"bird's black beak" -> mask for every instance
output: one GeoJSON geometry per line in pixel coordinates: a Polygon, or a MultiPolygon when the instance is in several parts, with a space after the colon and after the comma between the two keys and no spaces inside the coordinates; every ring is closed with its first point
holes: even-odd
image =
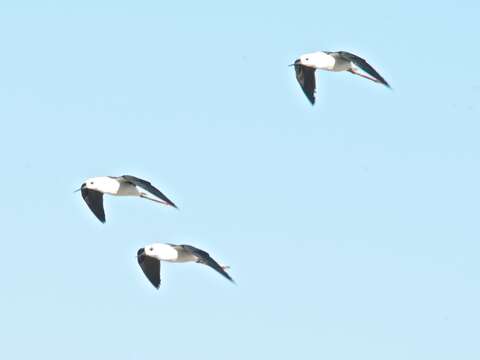
{"type": "Polygon", "coordinates": [[[295,62],[287,66],[291,66],[300,65],[300,59],[297,59],[294,61],[295,62]]]}
{"type": "Polygon", "coordinates": [[[74,191],[74,193],[75,193],[81,190],[86,187],[86,183],[83,183],[80,188],[74,191]]]}

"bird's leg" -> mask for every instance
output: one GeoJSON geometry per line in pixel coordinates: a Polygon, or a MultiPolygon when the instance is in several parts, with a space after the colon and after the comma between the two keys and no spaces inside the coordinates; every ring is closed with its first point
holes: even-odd
{"type": "Polygon", "coordinates": [[[222,264],[219,264],[220,266],[223,270],[227,270],[230,269],[230,266],[222,264]]]}
{"type": "Polygon", "coordinates": [[[146,193],[141,192],[139,196],[142,198],[143,198],[156,202],[157,202],[168,206],[171,205],[166,202],[162,200],[157,199],[149,197],[146,193]]]}
{"type": "Polygon", "coordinates": [[[363,74],[359,72],[354,69],[352,69],[348,70],[348,71],[355,75],[357,75],[365,78],[375,82],[379,83],[380,81],[370,76],[363,74]]]}

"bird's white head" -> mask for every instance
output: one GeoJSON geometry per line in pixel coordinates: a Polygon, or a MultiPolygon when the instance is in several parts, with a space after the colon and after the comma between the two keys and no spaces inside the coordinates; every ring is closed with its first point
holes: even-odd
{"type": "Polygon", "coordinates": [[[87,189],[100,191],[100,183],[97,178],[89,178],[82,184],[81,188],[87,188],[87,189]]]}
{"type": "Polygon", "coordinates": [[[300,56],[300,57],[296,62],[300,63],[302,65],[314,68],[317,66],[316,61],[317,63],[317,58],[316,53],[308,53],[310,54],[305,54],[300,56]]]}
{"type": "Polygon", "coordinates": [[[336,62],[335,58],[331,55],[327,53],[322,51],[317,52],[309,53],[299,56],[301,57],[295,61],[295,64],[298,64],[315,69],[333,70],[336,62]]]}
{"type": "Polygon", "coordinates": [[[178,253],[172,244],[158,243],[147,245],[144,247],[144,251],[145,255],[155,258],[159,260],[174,261],[178,258],[178,253]]]}
{"type": "Polygon", "coordinates": [[[144,247],[144,251],[147,256],[154,257],[158,255],[159,251],[158,246],[160,244],[149,244],[151,245],[147,245],[144,247]]]}

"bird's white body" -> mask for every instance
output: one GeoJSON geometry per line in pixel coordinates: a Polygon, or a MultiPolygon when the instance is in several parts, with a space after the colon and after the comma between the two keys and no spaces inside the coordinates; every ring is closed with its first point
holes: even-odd
{"type": "Polygon", "coordinates": [[[336,58],[331,55],[321,51],[305,54],[300,57],[300,62],[302,65],[317,69],[332,71],[336,72],[350,70],[352,66],[351,62],[336,58]]]}
{"type": "Polygon", "coordinates": [[[315,103],[316,81],[315,74],[317,69],[335,72],[348,72],[353,74],[390,87],[387,81],[364,59],[356,55],[346,51],[337,51],[333,52],[325,51],[318,51],[301,55],[291,66],[294,66],[296,77],[305,95],[313,106],[315,103]]]}
{"type": "Polygon", "coordinates": [[[163,261],[179,263],[194,262],[205,265],[213,269],[232,282],[235,282],[225,270],[227,267],[218,263],[206,252],[193,246],[185,244],[181,245],[178,245],[166,243],[153,243],[137,250],[137,261],[145,275],[153,286],[158,289],[161,283],[160,272],[161,262],[163,261]]]}
{"type": "Polygon", "coordinates": [[[127,196],[144,198],[164,205],[171,206],[176,208],[176,205],[148,181],[129,175],[123,175],[118,177],[110,176],[93,177],[86,180],[77,191],[81,191],[82,197],[90,209],[101,222],[105,224],[106,218],[103,203],[104,194],[119,196],[127,196]]]}
{"type": "Polygon", "coordinates": [[[150,256],[162,261],[177,262],[195,262],[199,259],[196,256],[190,253],[179,251],[173,246],[169,244],[156,243],[144,247],[146,255],[150,256]]]}
{"type": "Polygon", "coordinates": [[[106,176],[96,177],[87,179],[85,183],[87,188],[93,190],[100,191],[100,192],[118,196],[140,196],[140,193],[135,185],[129,184],[131,183],[122,182],[114,178],[106,176]]]}

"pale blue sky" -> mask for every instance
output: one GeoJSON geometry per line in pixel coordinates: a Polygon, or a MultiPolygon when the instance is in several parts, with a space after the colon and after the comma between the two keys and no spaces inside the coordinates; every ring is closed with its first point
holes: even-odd
{"type": "Polygon", "coordinates": [[[0,95],[2,187],[2,243],[0,315],[0,359],[236,359],[478,359],[480,322],[480,204],[480,120],[479,24],[480,6],[477,1],[429,1],[258,2],[249,0],[236,3],[204,1],[195,3],[131,1],[32,2],[24,1],[0,3],[0,95]],[[318,72],[317,106],[311,108],[288,65],[302,53],[319,50],[347,50],[364,57],[392,84],[393,91],[349,74],[318,72]],[[107,223],[103,226],[90,212],[79,195],[71,193],[89,176],[130,174],[149,179],[178,204],[180,212],[138,199],[105,198],[107,223]],[[146,281],[134,258],[137,248],[155,241],[191,244],[207,250],[220,261],[230,264],[236,287],[208,268],[195,264],[162,266],[163,284],[158,292],[146,281]]]}

